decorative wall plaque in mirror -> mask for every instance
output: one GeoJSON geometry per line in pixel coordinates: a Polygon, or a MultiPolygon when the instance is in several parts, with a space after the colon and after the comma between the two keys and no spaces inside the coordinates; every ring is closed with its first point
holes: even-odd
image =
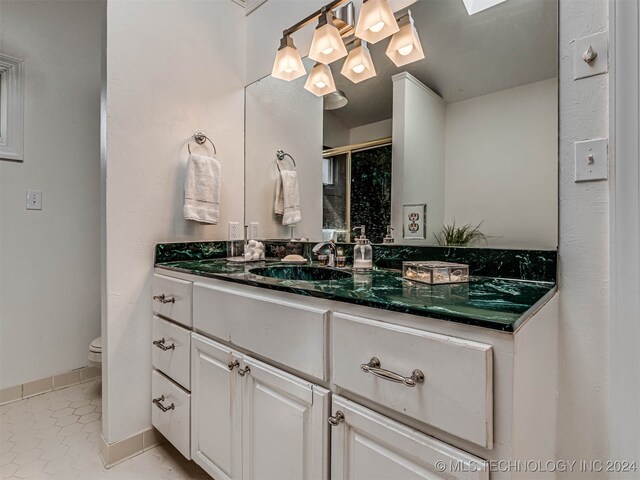
{"type": "MultiPolygon", "coordinates": [[[[411,245],[456,245],[499,248],[552,249],[557,248],[557,63],[557,0],[509,0],[470,16],[462,0],[420,0],[409,6],[426,58],[398,68],[386,54],[389,39],[368,46],[377,75],[356,84],[340,73],[345,59],[330,64],[337,91],[321,98],[304,89],[305,76],[289,82],[268,76],[246,87],[246,146],[245,223],[258,222],[264,238],[354,241],[353,228],[364,224],[373,243],[387,241],[411,245]],[[278,175],[276,151],[281,149],[295,157],[301,221],[293,225],[283,225],[283,216],[273,213],[278,175]]],[[[307,73],[315,63],[304,58],[307,73]]],[[[406,14],[406,9],[396,13],[396,17],[406,14]]]]}

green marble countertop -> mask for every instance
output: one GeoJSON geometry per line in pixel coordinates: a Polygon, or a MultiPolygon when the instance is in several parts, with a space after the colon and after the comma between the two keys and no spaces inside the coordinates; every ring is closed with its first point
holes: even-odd
{"type": "MultiPolygon", "coordinates": [[[[156,267],[173,271],[213,278],[264,288],[319,298],[323,298],[371,307],[406,313],[512,332],[541,305],[555,288],[555,283],[483,277],[472,277],[469,283],[442,285],[430,285],[404,280],[399,270],[376,269],[368,273],[354,273],[352,278],[319,282],[315,281],[284,280],[250,274],[250,269],[282,263],[278,261],[257,262],[245,264],[232,263],[222,259],[210,260],[194,260],[158,263],[156,267]]],[[[340,270],[352,271],[348,268],[340,270]]]]}

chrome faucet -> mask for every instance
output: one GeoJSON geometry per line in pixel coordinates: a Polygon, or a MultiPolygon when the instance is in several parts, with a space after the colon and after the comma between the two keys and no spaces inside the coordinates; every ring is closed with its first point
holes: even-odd
{"type": "Polygon", "coordinates": [[[328,258],[327,267],[335,267],[335,265],[337,254],[337,247],[334,242],[335,241],[331,240],[326,242],[321,242],[315,245],[312,250],[313,254],[317,254],[323,247],[328,246],[330,251],[328,258]]]}

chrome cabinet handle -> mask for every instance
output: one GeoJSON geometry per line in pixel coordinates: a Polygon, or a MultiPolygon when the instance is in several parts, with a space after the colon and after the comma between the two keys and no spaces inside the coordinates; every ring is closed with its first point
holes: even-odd
{"type": "Polygon", "coordinates": [[[228,364],[228,369],[231,371],[233,371],[233,369],[240,366],[238,360],[234,360],[236,361],[230,362],[228,364]]]}
{"type": "Polygon", "coordinates": [[[153,399],[153,404],[155,404],[162,412],[166,412],[170,410],[174,410],[176,408],[175,407],[174,403],[171,403],[171,405],[167,407],[162,404],[162,403],[165,399],[164,395],[161,396],[155,399],[153,399]]]}
{"type": "Polygon", "coordinates": [[[170,350],[174,350],[175,348],[175,343],[172,343],[172,344],[168,346],[164,345],[165,341],[165,338],[161,338],[163,339],[153,341],[153,345],[157,346],[159,348],[164,351],[170,350]]]}
{"type": "Polygon", "coordinates": [[[251,371],[249,366],[247,366],[243,369],[239,369],[237,373],[242,377],[249,374],[250,372],[251,371]]]}
{"type": "Polygon", "coordinates": [[[175,303],[176,300],[175,297],[166,297],[165,294],[163,294],[159,295],[153,296],[153,300],[157,301],[163,304],[171,303],[175,303]]]}
{"type": "Polygon", "coordinates": [[[417,369],[414,369],[410,377],[406,377],[394,372],[380,368],[381,364],[380,360],[376,357],[372,357],[368,363],[360,366],[363,371],[384,379],[397,383],[401,383],[408,387],[414,387],[419,383],[423,383],[425,377],[422,371],[417,369]]]}
{"type": "Polygon", "coordinates": [[[332,426],[337,426],[342,422],[345,420],[344,412],[337,410],[335,416],[330,416],[328,419],[328,423],[332,426]]]}

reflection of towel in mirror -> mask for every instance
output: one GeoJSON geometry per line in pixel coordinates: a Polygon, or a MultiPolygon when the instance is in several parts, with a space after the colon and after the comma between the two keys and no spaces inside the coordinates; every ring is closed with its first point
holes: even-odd
{"type": "Polygon", "coordinates": [[[200,155],[190,154],[187,164],[185,178],[184,206],[183,211],[185,219],[214,225],[218,224],[221,182],[221,163],[214,158],[200,155]]]}
{"type": "Polygon", "coordinates": [[[282,170],[277,178],[276,189],[276,197],[274,205],[275,214],[283,216],[282,221],[282,225],[288,225],[300,222],[302,219],[300,204],[297,173],[295,170],[282,170]]]}

